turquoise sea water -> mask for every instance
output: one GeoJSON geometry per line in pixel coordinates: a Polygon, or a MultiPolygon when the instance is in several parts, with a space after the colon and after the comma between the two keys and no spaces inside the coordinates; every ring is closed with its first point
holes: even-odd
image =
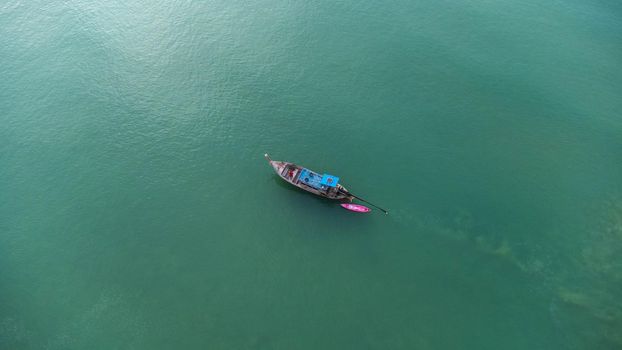
{"type": "Polygon", "coordinates": [[[378,2],[336,1],[5,1],[0,4],[0,349],[622,349],[622,5],[617,1],[410,1],[378,2]],[[317,171],[337,174],[351,191],[389,209],[391,215],[350,213],[329,202],[297,190],[279,180],[262,157],[268,151],[274,159],[297,162],[317,171]]]}

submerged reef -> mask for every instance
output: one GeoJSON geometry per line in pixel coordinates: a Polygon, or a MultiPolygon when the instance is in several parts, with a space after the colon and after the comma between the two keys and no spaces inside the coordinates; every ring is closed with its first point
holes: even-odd
{"type": "Polygon", "coordinates": [[[464,210],[460,211],[447,227],[439,227],[439,233],[446,237],[466,242],[482,253],[497,257],[539,280],[540,285],[551,297],[550,311],[552,320],[564,335],[568,349],[622,349],[622,200],[605,202],[596,210],[590,227],[577,227],[575,232],[541,233],[542,241],[513,243],[509,238],[497,233],[488,233],[476,232],[474,218],[464,210]]]}
{"type": "Polygon", "coordinates": [[[569,262],[574,270],[567,276],[560,276],[560,287],[558,291],[558,296],[565,306],[561,309],[583,320],[582,328],[590,333],[582,332],[593,342],[591,349],[622,349],[622,202],[612,202],[605,205],[601,222],[594,230],[588,231],[582,247],[571,256],[576,258],[569,262]]]}

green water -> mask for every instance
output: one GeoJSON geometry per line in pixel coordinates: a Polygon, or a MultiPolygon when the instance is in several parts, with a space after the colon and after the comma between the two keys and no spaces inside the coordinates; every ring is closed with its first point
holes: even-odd
{"type": "Polygon", "coordinates": [[[323,1],[5,1],[0,7],[0,349],[622,349],[622,7],[618,1],[399,1],[389,2],[323,1]],[[389,209],[391,215],[350,213],[329,202],[297,190],[279,180],[262,157],[268,151],[274,159],[297,162],[317,171],[335,173],[350,190],[389,209]]]}

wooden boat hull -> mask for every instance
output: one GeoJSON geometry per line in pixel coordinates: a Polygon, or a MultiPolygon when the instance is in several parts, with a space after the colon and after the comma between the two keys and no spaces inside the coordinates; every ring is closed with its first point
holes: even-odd
{"type": "Polygon", "coordinates": [[[347,200],[352,201],[353,197],[343,193],[341,191],[347,192],[347,189],[339,184],[337,186],[326,191],[322,191],[308,185],[298,180],[299,175],[304,168],[303,167],[290,162],[276,161],[271,160],[268,154],[265,154],[265,157],[273,168],[276,174],[284,180],[294,186],[322,197],[330,199],[341,200],[347,200]]]}

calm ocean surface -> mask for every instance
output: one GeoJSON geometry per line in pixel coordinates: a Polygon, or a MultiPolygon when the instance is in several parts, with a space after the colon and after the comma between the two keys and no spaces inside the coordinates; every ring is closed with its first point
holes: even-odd
{"type": "Polygon", "coordinates": [[[0,5],[0,349],[491,349],[601,350],[622,349],[622,2],[610,0],[442,1],[184,1],[4,0],[0,5]],[[390,214],[356,214],[282,183],[263,159],[263,153],[337,175],[351,191],[390,210],[390,214]]]}

